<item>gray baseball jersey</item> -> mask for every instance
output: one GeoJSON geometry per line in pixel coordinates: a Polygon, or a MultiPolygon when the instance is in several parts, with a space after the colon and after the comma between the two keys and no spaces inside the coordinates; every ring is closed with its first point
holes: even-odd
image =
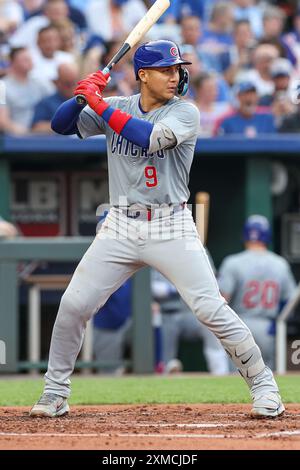
{"type": "Polygon", "coordinates": [[[285,259],[269,251],[262,251],[246,250],[240,253],[226,257],[220,267],[218,279],[221,292],[225,295],[230,297],[230,304],[235,311],[242,317],[255,316],[263,317],[271,319],[276,317],[278,313],[281,301],[287,301],[292,295],[296,286],[294,279],[289,266],[285,259]]]}
{"type": "MultiPolygon", "coordinates": [[[[198,109],[191,103],[175,97],[166,104],[158,109],[144,114],[139,105],[140,94],[127,97],[111,97],[106,100],[110,105],[128,113],[137,118],[145,120],[154,124],[158,122],[165,126],[165,130],[171,130],[176,140],[172,142],[172,148],[158,150],[151,153],[151,147],[155,148],[152,142],[149,150],[136,146],[123,137],[115,133],[102,118],[87,106],[82,111],[77,122],[77,126],[82,138],[99,134],[105,134],[107,139],[107,146],[109,177],[110,201],[111,205],[120,205],[120,197],[126,196],[128,205],[137,203],[144,204],[160,204],[181,203],[189,200],[189,192],[188,188],[189,174],[193,158],[196,141],[199,130],[200,117],[198,109]]],[[[157,135],[158,143],[161,136],[157,135]]]]}

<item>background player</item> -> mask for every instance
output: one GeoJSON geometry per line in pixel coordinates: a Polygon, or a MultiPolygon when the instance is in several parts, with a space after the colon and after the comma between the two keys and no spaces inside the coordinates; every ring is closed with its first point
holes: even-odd
{"type": "Polygon", "coordinates": [[[106,134],[111,208],[95,239],[81,260],[61,301],[52,336],[44,394],[31,411],[31,416],[59,416],[68,412],[67,398],[70,394],[70,377],[82,344],[87,320],[103,305],[109,297],[122,283],[143,266],[148,265],[158,270],[173,283],[184,300],[194,313],[220,340],[223,346],[231,356],[251,390],[254,415],[275,417],[283,413],[284,408],[271,370],[265,366],[260,351],[247,327],[229,307],[220,294],[217,283],[190,212],[184,203],[189,199],[188,180],[199,129],[199,112],[194,105],[175,96],[184,93],[188,85],[188,72],[181,66],[188,62],[183,61],[175,42],[161,40],[144,44],[137,49],[134,56],[135,74],[141,85],[141,93],[128,97],[113,97],[103,101],[102,93],[107,84],[107,78],[100,71],[81,81],[75,90],[75,95],[84,95],[89,105],[82,109],[73,98],[61,105],[52,121],[53,130],[62,134],[77,134],[83,138],[102,133],[106,134]]]}
{"type": "Polygon", "coordinates": [[[235,310],[250,329],[261,351],[265,362],[270,368],[275,369],[275,319],[280,310],[282,303],[287,301],[292,296],[296,286],[295,281],[287,261],[280,256],[269,251],[266,247],[271,238],[271,232],[268,220],[263,215],[251,215],[244,224],[243,237],[245,244],[245,251],[225,258],[220,266],[219,275],[219,288],[231,307],[235,310]]]}
{"type": "MultiPolygon", "coordinates": [[[[162,318],[162,339],[163,359],[165,366],[165,372],[181,371],[183,366],[178,357],[180,340],[194,341],[201,338],[203,342],[203,351],[209,372],[215,375],[224,375],[229,373],[228,362],[228,358],[218,339],[199,321],[181,298],[174,285],[170,282],[156,270],[151,270],[151,288],[154,299],[159,305],[162,318]]],[[[200,360],[200,350],[199,352],[199,362],[200,360]]]]}

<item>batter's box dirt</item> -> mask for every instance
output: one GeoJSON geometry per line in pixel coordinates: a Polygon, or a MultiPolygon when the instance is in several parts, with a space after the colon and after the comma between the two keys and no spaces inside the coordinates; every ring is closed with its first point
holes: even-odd
{"type": "Polygon", "coordinates": [[[71,406],[71,412],[68,416],[53,419],[41,418],[30,418],[28,414],[29,408],[0,408],[0,449],[61,449],[142,450],[227,449],[300,449],[300,414],[299,405],[287,405],[287,412],[281,417],[276,419],[258,420],[249,417],[251,405],[198,404],[200,405],[155,405],[71,406]]]}

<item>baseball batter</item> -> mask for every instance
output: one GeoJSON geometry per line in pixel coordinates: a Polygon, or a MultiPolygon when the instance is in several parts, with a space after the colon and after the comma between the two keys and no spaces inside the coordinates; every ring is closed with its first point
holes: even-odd
{"type": "Polygon", "coordinates": [[[194,105],[179,98],[176,94],[184,94],[188,85],[188,73],[176,44],[170,41],[160,40],[141,45],[136,51],[134,57],[135,74],[141,85],[140,93],[130,97],[114,97],[103,100],[102,93],[107,83],[107,77],[100,72],[92,74],[78,84],[74,94],[86,96],[88,106],[81,108],[74,98],[61,105],[53,118],[52,127],[56,132],[63,134],[77,134],[82,138],[104,133],[107,140],[108,164],[111,208],[100,230],[79,264],[66,291],[62,297],[52,336],[44,393],[31,410],[31,416],[61,416],[69,411],[67,400],[70,394],[70,377],[83,341],[86,323],[116,289],[135,272],[146,265],[155,268],[174,284],[185,302],[199,319],[217,336],[248,384],[253,400],[252,415],[274,417],[283,413],[284,409],[272,372],[264,363],[260,351],[247,327],[229,306],[220,294],[217,282],[197,232],[191,213],[185,205],[189,197],[188,183],[199,127],[199,112],[194,105]]]}
{"type": "Polygon", "coordinates": [[[249,328],[262,352],[263,359],[270,368],[275,369],[275,320],[282,304],[290,299],[296,289],[296,284],[289,266],[286,260],[268,250],[266,245],[270,242],[271,234],[269,222],[263,215],[252,215],[247,220],[244,227],[243,236],[246,250],[240,253],[226,257],[221,264],[219,272],[219,284],[220,290],[230,305],[239,315],[249,328]]]}

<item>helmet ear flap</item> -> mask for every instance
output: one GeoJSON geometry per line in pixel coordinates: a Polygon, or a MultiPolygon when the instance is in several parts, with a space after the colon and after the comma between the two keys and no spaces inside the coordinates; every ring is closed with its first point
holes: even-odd
{"type": "Polygon", "coordinates": [[[178,87],[177,91],[179,95],[183,96],[187,93],[189,84],[189,73],[187,69],[183,67],[180,67],[179,74],[179,80],[178,87]]]}

